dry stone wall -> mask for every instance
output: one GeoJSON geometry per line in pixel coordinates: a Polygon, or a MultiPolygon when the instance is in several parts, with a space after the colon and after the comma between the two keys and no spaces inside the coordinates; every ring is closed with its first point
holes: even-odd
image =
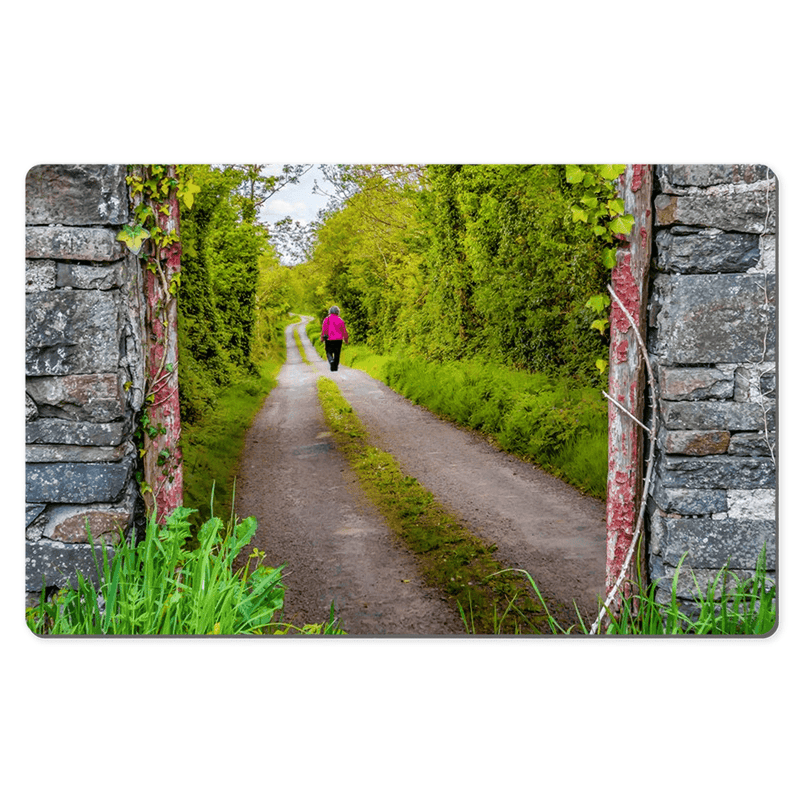
{"type": "Polygon", "coordinates": [[[96,542],[112,542],[141,523],[141,504],[136,477],[138,463],[134,432],[143,397],[144,369],[142,340],[143,306],[139,262],[116,238],[122,226],[131,220],[124,165],[73,165],[69,166],[37,166],[29,171],[26,181],[26,589],[32,602],[44,586],[53,589],[74,580],[75,571],[93,575],[93,556],[86,532],[87,524],[96,542]]]}
{"type": "MultiPolygon", "coordinates": [[[[688,552],[685,563],[702,584],[726,565],[743,576],[752,574],[760,551],[766,547],[767,568],[774,572],[776,565],[776,253],[777,185],[773,172],[761,165],[661,165],[656,167],[653,268],[648,309],[648,349],[658,383],[660,420],[655,477],[648,504],[649,531],[648,557],[651,580],[663,578],[658,599],[665,600],[679,560],[688,552]]],[[[681,569],[678,588],[680,596],[690,599],[694,586],[689,569],[681,569]]]]}

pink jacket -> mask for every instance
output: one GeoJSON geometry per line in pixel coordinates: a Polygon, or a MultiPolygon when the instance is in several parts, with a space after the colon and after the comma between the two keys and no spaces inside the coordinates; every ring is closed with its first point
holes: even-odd
{"type": "Polygon", "coordinates": [[[343,340],[347,342],[349,338],[345,323],[338,315],[331,314],[323,320],[321,331],[321,336],[327,335],[330,340],[343,340]]]}

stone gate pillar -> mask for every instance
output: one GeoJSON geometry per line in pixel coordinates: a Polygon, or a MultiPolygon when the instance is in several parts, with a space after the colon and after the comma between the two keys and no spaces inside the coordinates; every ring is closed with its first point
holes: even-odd
{"type": "Polygon", "coordinates": [[[137,478],[138,457],[134,437],[135,419],[144,401],[143,314],[141,271],[138,261],[117,239],[117,233],[131,220],[125,167],[121,165],[65,165],[32,167],[26,179],[26,591],[34,598],[43,588],[63,587],[77,572],[93,573],[93,558],[86,531],[88,524],[95,542],[110,542],[132,530],[142,509],[137,478]]]}

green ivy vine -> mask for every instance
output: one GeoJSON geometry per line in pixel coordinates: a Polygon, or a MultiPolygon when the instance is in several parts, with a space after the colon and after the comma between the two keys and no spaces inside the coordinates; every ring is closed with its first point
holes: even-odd
{"type": "MultiPolygon", "coordinates": [[[[619,238],[630,234],[634,221],[633,215],[625,214],[624,201],[618,196],[615,182],[625,170],[625,165],[566,165],[566,179],[569,184],[583,187],[584,193],[579,202],[571,207],[573,222],[587,226],[605,245],[602,254],[602,265],[611,272],[616,264],[617,243],[619,238]]],[[[597,314],[590,327],[604,335],[609,322],[606,310],[610,305],[610,297],[605,293],[591,296],[584,306],[597,314]]],[[[596,366],[603,373],[609,364],[605,359],[597,359],[596,366]]]]}
{"type": "MultiPolygon", "coordinates": [[[[166,336],[168,315],[180,287],[180,270],[176,271],[167,279],[166,265],[170,247],[179,241],[179,231],[161,223],[170,218],[170,200],[173,192],[183,207],[191,208],[200,187],[186,176],[182,165],[133,165],[128,168],[127,182],[133,205],[134,223],[123,226],[117,237],[139,258],[143,268],[155,275],[161,287],[162,299],[154,306],[154,316],[147,315],[148,335],[162,345],[163,355],[158,367],[146,377],[143,406],[137,438],[139,442],[139,456],[144,457],[153,439],[166,433],[164,426],[152,424],[150,411],[158,389],[175,372],[175,365],[167,360],[166,336]]],[[[162,447],[155,462],[161,469],[164,480],[172,482],[178,462],[171,450],[162,447]]],[[[140,484],[143,495],[154,493],[143,477],[140,484]]],[[[124,387],[130,390],[130,382],[124,387]]]]}

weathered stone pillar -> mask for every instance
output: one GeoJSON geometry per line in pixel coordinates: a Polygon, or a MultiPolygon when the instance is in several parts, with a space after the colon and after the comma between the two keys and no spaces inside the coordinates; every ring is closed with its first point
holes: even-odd
{"type": "Polygon", "coordinates": [[[777,182],[768,167],[753,165],[659,165],[657,170],[655,271],[651,292],[649,348],[657,375],[662,410],[656,477],[648,509],[650,528],[648,563],[652,580],[662,579],[658,597],[665,602],[680,557],[688,553],[678,584],[678,596],[689,600],[694,590],[693,572],[701,586],[727,564],[742,576],[751,575],[760,551],[766,547],[767,567],[773,571],[776,560],[776,309],[775,302],[777,182]]]}
{"type": "Polygon", "coordinates": [[[34,166],[26,178],[26,589],[38,594],[43,587],[60,587],[73,580],[76,570],[91,574],[94,565],[86,531],[88,524],[95,542],[111,541],[132,529],[140,500],[136,478],[138,455],[133,439],[135,419],[144,399],[144,365],[142,355],[142,286],[138,262],[115,238],[130,216],[125,167],[117,165],[34,166]]]}

